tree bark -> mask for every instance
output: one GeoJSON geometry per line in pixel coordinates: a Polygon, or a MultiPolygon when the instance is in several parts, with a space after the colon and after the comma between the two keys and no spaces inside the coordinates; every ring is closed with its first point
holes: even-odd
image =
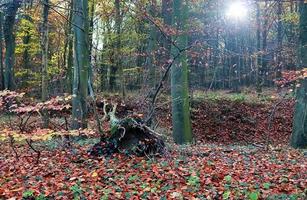
{"type": "Polygon", "coordinates": [[[15,53],[15,40],[14,27],[16,14],[18,9],[20,5],[20,1],[12,1],[8,3],[7,4],[5,10],[5,18],[3,28],[5,44],[6,51],[5,52],[5,89],[12,90],[16,89],[15,88],[14,77],[14,73],[15,53]]]}
{"type": "Polygon", "coordinates": [[[278,45],[277,56],[277,69],[276,78],[281,78],[282,76],[283,65],[282,52],[282,43],[283,38],[282,33],[283,30],[282,25],[283,27],[282,18],[282,7],[283,5],[281,1],[278,2],[277,13],[278,26],[277,29],[277,41],[278,45]]]}
{"type": "Polygon", "coordinates": [[[268,73],[267,64],[268,66],[268,51],[267,46],[268,28],[268,12],[269,6],[267,0],[265,0],[265,5],[263,18],[263,23],[262,40],[262,54],[263,52],[262,59],[261,81],[261,85],[262,87],[264,86],[267,79],[268,73]]]}
{"type": "Polygon", "coordinates": [[[72,129],[87,128],[87,105],[86,103],[88,95],[89,56],[89,32],[88,9],[88,0],[74,0],[74,13],[73,17],[74,27],[74,72],[73,89],[72,112],[73,123],[72,124],[72,129]]]}
{"type": "MultiPolygon", "coordinates": [[[[24,47],[23,58],[23,68],[27,70],[27,74],[26,81],[28,78],[28,73],[30,69],[30,55],[29,51],[31,47],[29,45],[31,39],[30,28],[31,27],[27,26],[25,28],[25,34],[22,39],[24,47]]],[[[32,7],[28,6],[25,5],[25,13],[23,17],[24,19],[25,20],[32,23],[33,21],[29,13],[30,9],[32,9],[32,7]]]]}
{"type": "Polygon", "coordinates": [[[1,82],[0,89],[3,90],[4,90],[4,73],[3,56],[3,19],[4,21],[3,16],[3,14],[0,10],[0,84],[1,82]]]}
{"type": "Polygon", "coordinates": [[[115,29],[116,33],[115,44],[115,51],[114,53],[115,63],[116,64],[111,66],[109,83],[111,91],[115,91],[114,90],[116,86],[117,72],[120,79],[120,93],[124,98],[125,94],[125,90],[124,85],[125,85],[124,80],[123,68],[122,63],[121,46],[121,34],[122,18],[120,0],[115,0],[115,29]]]}
{"type": "Polygon", "coordinates": [[[174,0],[173,7],[173,25],[176,27],[178,35],[173,38],[178,47],[172,46],[172,51],[175,55],[179,53],[180,54],[179,58],[175,62],[171,70],[171,85],[172,107],[172,113],[173,133],[174,141],[179,144],[188,143],[192,142],[192,136],[190,116],[190,108],[188,82],[188,69],[187,56],[186,52],[182,50],[188,46],[187,24],[188,16],[188,8],[187,1],[183,0],[174,0]],[[179,47],[180,49],[176,48],[179,47]]]}
{"type": "MultiPolygon", "coordinates": [[[[156,84],[157,77],[156,70],[156,57],[155,52],[157,48],[158,38],[157,39],[157,34],[156,25],[152,23],[150,23],[149,28],[149,32],[147,40],[147,45],[146,54],[147,54],[145,63],[147,75],[145,80],[144,81],[144,85],[150,86],[148,87],[150,88],[154,88],[156,84]]],[[[155,18],[157,13],[155,9],[156,5],[156,1],[152,1],[150,5],[149,6],[149,12],[152,18],[155,18]]]]}
{"type": "MultiPolygon", "coordinates": [[[[42,2],[43,6],[42,17],[41,38],[42,59],[42,100],[43,102],[47,101],[48,95],[48,76],[47,72],[48,66],[48,40],[48,24],[49,4],[49,0],[43,0],[42,2]]],[[[47,112],[45,112],[44,111],[43,116],[44,127],[47,128],[48,126],[49,121],[47,112]]]]}
{"type": "Polygon", "coordinates": [[[257,28],[256,35],[256,65],[257,69],[256,78],[257,80],[256,85],[256,89],[258,93],[261,93],[262,91],[262,82],[261,78],[262,76],[261,55],[260,56],[261,46],[260,48],[261,44],[260,42],[261,38],[261,34],[260,29],[261,29],[260,16],[260,7],[259,2],[256,2],[256,23],[257,28]]]}
{"type": "Polygon", "coordinates": [[[71,0],[70,3],[70,8],[68,16],[69,22],[68,20],[67,35],[67,56],[65,57],[66,61],[65,61],[67,73],[66,71],[66,75],[67,79],[66,86],[66,92],[70,94],[72,94],[73,76],[73,30],[72,32],[73,10],[74,0],[71,0]]]}
{"type": "MultiPolygon", "coordinates": [[[[300,88],[298,86],[296,97],[296,103],[293,124],[293,130],[290,143],[292,147],[297,148],[307,148],[307,76],[301,82],[300,88]]],[[[300,43],[300,61],[299,63],[300,69],[306,68],[307,64],[307,2],[301,2],[300,7],[300,39],[299,37],[300,43]]]]}
{"type": "MultiPolygon", "coordinates": [[[[162,0],[162,16],[164,24],[166,27],[170,27],[172,23],[172,4],[173,0],[162,0]]],[[[170,40],[164,37],[163,36],[162,42],[163,40],[163,45],[165,52],[163,61],[166,62],[170,59],[171,53],[171,44],[170,40]]]]}

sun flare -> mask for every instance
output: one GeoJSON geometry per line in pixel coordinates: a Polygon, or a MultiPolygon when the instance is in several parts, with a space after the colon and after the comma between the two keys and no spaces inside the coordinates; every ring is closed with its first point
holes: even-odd
{"type": "Polygon", "coordinates": [[[247,15],[247,9],[246,4],[245,6],[243,2],[238,1],[233,3],[229,6],[229,7],[226,14],[229,18],[242,19],[244,19],[247,15]]]}

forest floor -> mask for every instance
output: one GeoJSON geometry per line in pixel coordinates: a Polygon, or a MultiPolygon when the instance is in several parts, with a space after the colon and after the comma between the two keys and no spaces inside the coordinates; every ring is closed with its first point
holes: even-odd
{"type": "MultiPolygon", "coordinates": [[[[14,152],[10,143],[4,136],[8,128],[2,122],[0,136],[0,199],[75,199],[252,199],[306,199],[307,177],[307,150],[296,150],[289,147],[288,143],[291,132],[294,101],[289,97],[281,99],[272,93],[256,98],[251,95],[220,93],[195,93],[192,98],[192,115],[193,131],[196,141],[194,145],[178,146],[170,142],[171,117],[167,99],[161,98],[157,105],[157,113],[158,131],[165,135],[168,150],[165,156],[155,158],[139,157],[115,154],[110,157],[103,157],[95,158],[90,156],[88,151],[99,139],[97,133],[91,130],[82,132],[83,137],[74,137],[71,147],[64,147],[62,138],[51,134],[55,130],[35,129],[30,135],[37,138],[33,144],[37,153],[22,141],[23,136],[19,136],[15,133],[14,152]],[[41,153],[38,159],[37,151],[41,153]]],[[[125,105],[133,112],[141,112],[140,106],[131,101],[125,105]]]]}

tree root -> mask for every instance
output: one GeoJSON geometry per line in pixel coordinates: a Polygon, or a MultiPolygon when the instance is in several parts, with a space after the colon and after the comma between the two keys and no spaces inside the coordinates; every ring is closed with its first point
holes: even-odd
{"type": "Polygon", "coordinates": [[[152,130],[148,127],[136,119],[132,118],[126,118],[120,121],[115,125],[114,123],[111,128],[111,136],[107,138],[101,138],[100,142],[94,145],[90,152],[91,156],[105,156],[110,155],[114,153],[124,153],[128,155],[144,156],[149,157],[153,156],[162,155],[165,153],[165,145],[162,139],[161,140],[161,135],[152,130]]]}

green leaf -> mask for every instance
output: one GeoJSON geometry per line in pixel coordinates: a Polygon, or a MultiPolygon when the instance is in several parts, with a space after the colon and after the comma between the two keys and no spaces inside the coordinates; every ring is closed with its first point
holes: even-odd
{"type": "Polygon", "coordinates": [[[228,175],[224,177],[224,180],[228,183],[230,183],[232,181],[232,177],[229,175],[228,175]]]}
{"type": "Polygon", "coordinates": [[[133,175],[129,177],[128,180],[130,181],[134,181],[138,179],[139,177],[137,175],[133,175]]]}
{"type": "Polygon", "coordinates": [[[264,189],[268,189],[267,190],[270,188],[271,184],[268,182],[267,182],[263,184],[264,189]]]}
{"type": "Polygon", "coordinates": [[[229,199],[231,192],[228,190],[227,192],[226,190],[223,194],[223,198],[224,200],[229,199]]]}
{"type": "Polygon", "coordinates": [[[253,192],[249,194],[249,199],[252,200],[258,200],[258,192],[253,192]]]}
{"type": "Polygon", "coordinates": [[[200,182],[200,178],[198,176],[192,175],[188,178],[188,183],[186,184],[193,186],[198,186],[200,182]]]}
{"type": "Polygon", "coordinates": [[[30,190],[26,190],[28,191],[23,192],[23,196],[22,194],[23,198],[28,198],[33,196],[34,192],[35,191],[30,190]]]}

